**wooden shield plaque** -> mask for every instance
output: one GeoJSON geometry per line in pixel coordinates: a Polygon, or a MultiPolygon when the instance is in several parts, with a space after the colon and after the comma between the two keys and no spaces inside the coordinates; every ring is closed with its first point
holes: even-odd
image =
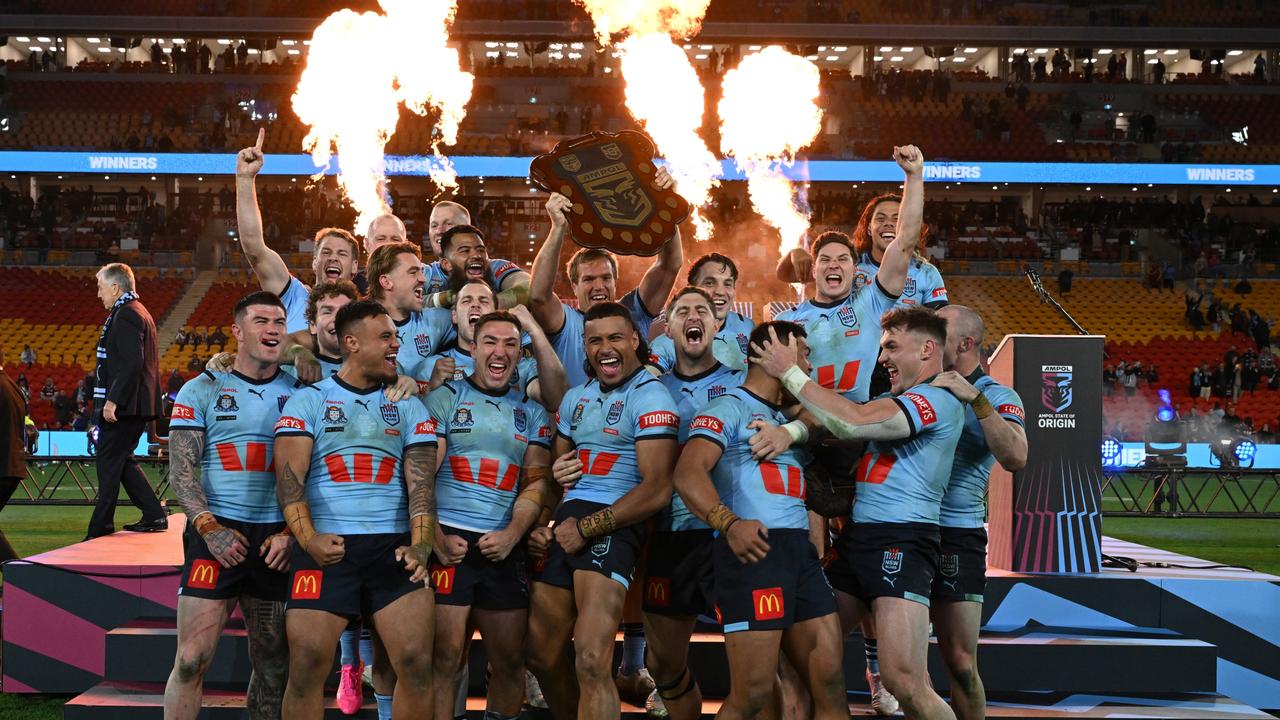
{"type": "Polygon", "coordinates": [[[581,246],[604,249],[620,254],[648,256],[656,254],[690,213],[689,203],[671,189],[660,191],[654,187],[653,180],[657,169],[653,161],[656,147],[644,134],[634,131],[624,131],[617,133],[593,133],[559,143],[552,152],[535,158],[530,165],[530,179],[546,192],[560,192],[573,202],[568,229],[573,240],[581,246]]]}

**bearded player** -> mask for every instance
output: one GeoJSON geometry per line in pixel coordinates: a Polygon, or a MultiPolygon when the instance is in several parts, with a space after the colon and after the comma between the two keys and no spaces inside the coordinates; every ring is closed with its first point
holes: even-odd
{"type": "Polygon", "coordinates": [[[982,372],[979,361],[985,326],[980,315],[968,307],[950,304],[936,313],[948,322],[944,364],[948,369],[933,380],[933,385],[947,389],[966,405],[964,425],[940,513],[940,566],[932,586],[931,615],[950,686],[951,704],[958,720],[980,720],[986,716],[985,693],[977,667],[976,655],[985,582],[987,536],[984,528],[987,486],[992,466],[997,461],[1011,473],[1026,465],[1025,411],[1017,393],[982,372]]]}
{"type": "MultiPolygon", "coordinates": [[[[688,285],[704,290],[712,299],[716,322],[715,331],[712,340],[712,348],[715,358],[730,369],[745,370],[748,338],[754,326],[753,321],[732,310],[736,294],[736,285],[739,275],[738,267],[731,259],[718,253],[709,253],[698,258],[691,267],[687,276],[688,285]]],[[[654,339],[651,345],[651,352],[657,359],[657,366],[665,373],[675,365],[674,337],[668,333],[654,339]]]]}
{"type": "Polygon", "coordinates": [[[542,511],[549,482],[551,427],[546,410],[510,381],[520,355],[521,323],[510,313],[492,312],[481,317],[475,324],[474,366],[460,382],[451,380],[430,394],[426,405],[436,428],[444,460],[434,477],[440,522],[431,569],[436,596],[436,631],[434,653],[435,718],[453,718],[455,677],[461,671],[472,624],[480,630],[491,670],[486,719],[507,720],[519,718],[525,686],[524,659],[529,596],[526,575],[525,538],[542,511]]]}
{"type": "Polygon", "coordinates": [[[555,717],[616,718],[620,711],[619,695],[611,674],[614,639],[645,536],[644,522],[669,504],[679,422],[676,405],[666,388],[641,365],[644,346],[626,306],[606,301],[595,305],[584,315],[585,353],[595,378],[570,390],[559,408],[553,473],[565,494],[555,513],[554,535],[543,570],[534,585],[529,627],[530,665],[555,717]]]}
{"type": "Polygon", "coordinates": [[[808,370],[803,330],[795,323],[773,322],[758,327],[751,336],[755,346],[743,384],[710,401],[690,422],[688,439],[677,466],[675,480],[678,491],[691,510],[719,534],[712,547],[715,602],[722,619],[731,680],[730,692],[716,717],[730,719],[756,717],[772,699],[780,651],[784,653],[812,698],[815,719],[848,718],[842,663],[842,636],[833,593],[824,576],[818,553],[809,536],[809,515],[805,505],[804,451],[791,447],[769,460],[756,459],[749,442],[759,421],[783,426],[788,420],[781,407],[793,403],[780,382],[758,366],[760,344],[767,339],[791,341],[800,373],[808,370]]]}
{"type": "Polygon", "coordinates": [[[929,685],[926,666],[931,586],[939,565],[939,514],[964,422],[964,405],[949,391],[929,384],[943,369],[947,329],[945,320],[926,307],[898,308],[883,316],[880,361],[888,368],[893,394],[860,405],[812,381],[800,362],[804,351],[794,343],[772,339],[761,346],[761,365],[839,439],[870,441],[856,471],[857,493],[851,519],[835,545],[836,557],[828,567],[828,577],[836,590],[843,630],[852,629],[869,611],[874,613],[883,681],[908,717],[935,720],[955,718],[954,713],[929,685]]]}
{"type": "MultiPolygon", "coordinates": [[[[264,164],[263,144],[266,129],[259,129],[256,144],[239,152],[236,159],[237,222],[240,244],[263,289],[280,297],[286,308],[289,333],[307,329],[305,314],[309,288],[292,275],[280,254],[266,246],[256,191],[256,178],[264,164]]],[[[354,237],[348,232],[339,228],[323,228],[316,233],[312,269],[317,283],[352,279],[359,263],[359,247],[354,237]]]]}
{"type": "MultiPolygon", "coordinates": [[[[497,310],[497,296],[490,285],[480,280],[469,280],[458,291],[451,312],[457,338],[455,343],[435,357],[431,382],[432,390],[448,380],[459,381],[471,374],[475,366],[474,352],[476,345],[475,327],[480,318],[497,310]]],[[[512,385],[527,394],[551,413],[555,412],[567,389],[564,377],[564,369],[545,335],[524,306],[518,305],[511,310],[525,332],[532,358],[522,353],[511,376],[512,385]]]]}
{"type": "Polygon", "coordinates": [[[323,713],[323,688],[340,632],[357,616],[369,615],[397,677],[393,698],[378,697],[380,716],[388,709],[403,718],[431,717],[432,593],[425,583],[436,529],[434,487],[429,478],[437,457],[434,428],[421,403],[414,397],[391,403],[382,388],[395,381],[398,341],[394,325],[381,305],[365,300],[344,305],[335,320],[344,358],[339,373],[295,394],[286,405],[276,428],[277,496],[296,541],[286,621],[290,652],[289,678],[283,706],[283,718],[316,718],[323,713]]]}
{"type": "Polygon", "coordinates": [[[433,253],[438,259],[424,266],[426,307],[448,307],[452,305],[456,288],[452,287],[451,277],[460,269],[468,276],[484,279],[495,289],[502,307],[513,307],[524,303],[528,297],[530,278],[528,273],[508,260],[489,258],[486,252],[480,261],[471,256],[457,257],[457,251],[447,247],[444,236],[456,227],[471,227],[483,247],[483,237],[471,224],[470,214],[464,206],[452,201],[441,201],[434,206],[429,217],[428,237],[433,253]]]}
{"type": "MultiPolygon", "coordinates": [[[[679,495],[673,495],[670,505],[658,515],[648,546],[643,589],[643,607],[647,646],[646,663],[657,686],[645,706],[651,714],[661,714],[660,706],[675,720],[699,718],[702,710],[702,695],[688,664],[688,647],[697,616],[714,614],[711,564],[712,530],[689,510],[679,495]]],[[[724,365],[714,353],[713,331],[719,326],[713,297],[698,287],[685,287],[671,300],[666,309],[667,328],[665,337],[674,349],[674,368],[659,378],[676,402],[681,418],[691,418],[713,400],[741,383],[743,373],[724,365]]],[[[688,433],[688,424],[681,423],[678,439],[682,446],[688,433]]]]}
{"type": "Polygon", "coordinates": [[[292,377],[279,372],[280,347],[285,334],[285,310],[277,295],[256,291],[236,303],[232,331],[238,346],[232,370],[226,374],[203,373],[179,390],[170,422],[170,479],[189,520],[184,536],[184,564],[177,611],[178,650],[165,692],[165,717],[194,719],[201,710],[202,683],[228,616],[238,601],[248,632],[251,673],[246,699],[249,716],[255,720],[279,717],[288,664],[288,650],[284,632],[284,606],[292,544],[274,496],[275,478],[270,468],[273,429],[282,407],[298,385],[292,377]]]}

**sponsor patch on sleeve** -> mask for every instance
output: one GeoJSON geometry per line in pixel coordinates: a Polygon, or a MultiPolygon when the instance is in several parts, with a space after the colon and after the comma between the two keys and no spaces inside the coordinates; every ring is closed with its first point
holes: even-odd
{"type": "Polygon", "coordinates": [[[432,435],[436,433],[436,424],[434,418],[416,424],[414,431],[414,435],[432,435]]]}
{"type": "Polygon", "coordinates": [[[656,427],[666,427],[677,428],[679,424],[679,419],[677,414],[669,411],[654,411],[640,416],[638,423],[640,429],[643,430],[656,427]]]}
{"type": "Polygon", "coordinates": [[[924,427],[934,423],[937,419],[937,415],[932,405],[925,396],[914,393],[904,393],[902,397],[908,399],[915,407],[920,418],[920,426],[924,427]]]}
{"type": "Polygon", "coordinates": [[[693,420],[690,426],[690,430],[703,429],[709,430],[718,434],[723,434],[723,424],[721,420],[713,416],[700,415],[693,420]]]}
{"type": "Polygon", "coordinates": [[[1015,404],[1010,403],[998,406],[997,411],[999,414],[1006,415],[1010,415],[1016,417],[1021,420],[1025,420],[1025,412],[1023,408],[1015,404]]]}
{"type": "Polygon", "coordinates": [[[281,416],[275,426],[276,430],[284,429],[306,431],[306,427],[305,420],[290,416],[281,416]]]}
{"type": "Polygon", "coordinates": [[[188,406],[179,404],[175,404],[172,412],[171,419],[176,420],[195,420],[195,416],[194,409],[188,406]]]}
{"type": "Polygon", "coordinates": [[[930,295],[931,299],[936,299],[941,297],[946,296],[947,292],[945,287],[938,287],[932,291],[930,295]]]}

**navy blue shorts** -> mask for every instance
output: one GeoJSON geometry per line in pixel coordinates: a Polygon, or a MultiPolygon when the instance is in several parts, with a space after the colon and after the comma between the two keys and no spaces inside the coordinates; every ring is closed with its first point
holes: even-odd
{"type": "Polygon", "coordinates": [[[714,607],[712,550],[715,534],[710,528],[679,531],[660,531],[653,533],[649,540],[644,580],[643,610],[647,613],[676,616],[711,615],[714,607]]]}
{"type": "Polygon", "coordinates": [[[869,606],[876,597],[893,597],[907,599],[929,606],[934,578],[938,573],[940,539],[938,526],[924,523],[859,523],[849,522],[833,546],[833,557],[827,567],[827,575],[834,588],[860,599],[869,606]]]}
{"type": "MultiPolygon", "coordinates": [[[[629,588],[646,537],[643,522],[617,529],[610,534],[588,539],[584,548],[574,554],[568,554],[553,538],[545,563],[537,581],[564,588],[573,588],[573,573],[578,570],[602,574],[629,588]]],[[[580,520],[609,505],[581,500],[570,500],[561,504],[554,516],[556,524],[569,516],[580,520]]]]}
{"type": "Polygon", "coordinates": [[[962,601],[983,602],[986,581],[987,549],[987,534],[984,528],[963,528],[941,527],[941,544],[938,573],[933,580],[931,597],[935,600],[957,602],[962,601]]]}
{"type": "Polygon", "coordinates": [[[754,563],[743,564],[732,551],[726,538],[718,537],[713,544],[714,588],[716,604],[725,633],[766,630],[784,630],[799,622],[834,613],[836,609],[834,594],[823,572],[821,562],[806,530],[796,529],[775,529],[769,531],[767,542],[771,546],[764,559],[754,563]]]}
{"type": "Polygon", "coordinates": [[[527,562],[524,543],[518,543],[503,561],[495,562],[486,559],[477,546],[477,541],[486,533],[457,529],[442,524],[442,534],[462,536],[468,543],[467,553],[458,564],[451,566],[440,564],[433,554],[431,568],[431,583],[435,591],[435,602],[442,605],[469,606],[485,610],[525,609],[529,607],[529,594],[526,570],[527,562]]]}
{"type": "Polygon", "coordinates": [[[238,531],[247,539],[246,559],[231,568],[223,568],[208,548],[205,541],[189,522],[183,534],[184,564],[179,594],[184,596],[218,600],[230,599],[246,596],[274,602],[282,602],[287,598],[289,575],[269,568],[258,549],[268,538],[285,530],[285,522],[265,523],[252,523],[222,518],[215,516],[216,520],[225,527],[238,531]]]}
{"type": "Polygon", "coordinates": [[[363,616],[368,618],[406,594],[426,587],[426,583],[410,581],[411,575],[403,562],[395,560],[395,549],[410,544],[410,533],[391,533],[387,534],[343,535],[345,555],[337,564],[321,567],[298,545],[293,557],[287,609],[321,610],[351,619],[363,616]]]}

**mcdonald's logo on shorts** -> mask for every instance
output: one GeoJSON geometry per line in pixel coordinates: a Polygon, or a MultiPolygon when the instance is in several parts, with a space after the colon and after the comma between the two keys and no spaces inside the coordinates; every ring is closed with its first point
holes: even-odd
{"type": "Polygon", "coordinates": [[[784,617],[784,595],[781,587],[768,588],[753,590],[753,607],[755,620],[760,621],[779,619],[784,617]]]}
{"type": "Polygon", "coordinates": [[[210,590],[216,588],[220,567],[216,561],[205,559],[196,559],[192,563],[187,581],[187,588],[210,590]]]}
{"type": "Polygon", "coordinates": [[[294,573],[291,598],[295,600],[319,600],[323,576],[323,572],[319,570],[301,570],[294,573]]]}
{"type": "Polygon", "coordinates": [[[452,566],[445,567],[437,566],[431,569],[430,576],[431,586],[437,594],[446,595],[451,594],[453,590],[456,567],[452,566]]]}
{"type": "Polygon", "coordinates": [[[653,577],[648,579],[645,591],[645,599],[650,605],[657,606],[668,606],[670,603],[670,582],[669,578],[653,577]]]}

